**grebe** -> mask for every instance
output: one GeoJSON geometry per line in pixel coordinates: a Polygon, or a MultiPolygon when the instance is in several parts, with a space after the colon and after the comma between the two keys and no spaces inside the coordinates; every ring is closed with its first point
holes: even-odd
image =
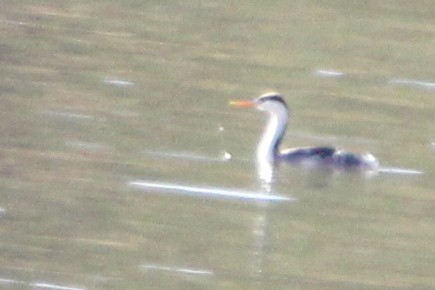
{"type": "Polygon", "coordinates": [[[272,163],[282,161],[297,164],[323,165],[322,166],[344,169],[359,169],[374,170],[378,168],[378,161],[371,153],[360,154],[339,150],[336,148],[328,146],[314,147],[291,148],[280,151],[279,147],[285,133],[289,116],[288,108],[282,96],[275,92],[264,94],[252,101],[243,100],[241,101],[231,101],[230,105],[237,107],[254,107],[261,111],[267,112],[269,116],[269,120],[263,135],[257,147],[257,160],[272,163]]]}

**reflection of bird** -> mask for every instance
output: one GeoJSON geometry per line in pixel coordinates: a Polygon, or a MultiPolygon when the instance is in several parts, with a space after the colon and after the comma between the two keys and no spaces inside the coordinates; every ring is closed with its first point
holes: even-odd
{"type": "Polygon", "coordinates": [[[230,105],[238,107],[254,107],[269,114],[269,119],[268,124],[257,148],[257,158],[266,162],[283,161],[293,163],[299,163],[319,165],[323,165],[329,167],[341,168],[376,169],[378,166],[378,162],[372,154],[358,154],[339,150],[331,146],[314,147],[292,148],[280,151],[279,147],[286,129],[289,115],[287,106],[284,100],[280,94],[272,92],[263,95],[252,101],[231,101],[230,105]]]}

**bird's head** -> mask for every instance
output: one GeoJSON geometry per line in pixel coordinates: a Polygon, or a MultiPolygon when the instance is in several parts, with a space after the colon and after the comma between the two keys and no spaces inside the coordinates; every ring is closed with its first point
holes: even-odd
{"type": "Polygon", "coordinates": [[[284,111],[287,112],[287,107],[286,103],[283,98],[279,93],[273,92],[268,93],[264,94],[253,100],[245,100],[231,101],[230,104],[231,106],[240,107],[254,107],[261,111],[265,111],[271,113],[279,113],[284,111]]]}

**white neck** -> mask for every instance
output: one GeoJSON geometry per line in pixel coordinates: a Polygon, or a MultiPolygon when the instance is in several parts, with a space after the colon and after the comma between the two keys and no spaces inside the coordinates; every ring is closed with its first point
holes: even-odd
{"type": "Polygon", "coordinates": [[[269,117],[268,123],[261,139],[257,147],[257,160],[260,161],[273,162],[279,154],[279,146],[286,129],[288,118],[288,113],[286,108],[281,106],[275,106],[272,111],[268,109],[269,117]]]}

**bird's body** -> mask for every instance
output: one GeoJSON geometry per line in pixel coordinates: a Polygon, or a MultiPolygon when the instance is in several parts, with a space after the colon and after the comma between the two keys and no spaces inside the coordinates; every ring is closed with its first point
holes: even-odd
{"type": "Polygon", "coordinates": [[[240,107],[255,107],[260,110],[267,112],[269,116],[269,120],[263,135],[257,147],[257,160],[273,163],[274,162],[286,162],[296,164],[304,164],[346,169],[365,169],[372,170],[378,168],[378,162],[372,154],[359,154],[340,150],[334,147],[327,146],[315,147],[289,148],[291,149],[280,150],[280,144],[286,129],[289,116],[287,105],[281,95],[277,93],[268,93],[259,97],[253,101],[237,101],[231,102],[232,105],[240,107]]]}

